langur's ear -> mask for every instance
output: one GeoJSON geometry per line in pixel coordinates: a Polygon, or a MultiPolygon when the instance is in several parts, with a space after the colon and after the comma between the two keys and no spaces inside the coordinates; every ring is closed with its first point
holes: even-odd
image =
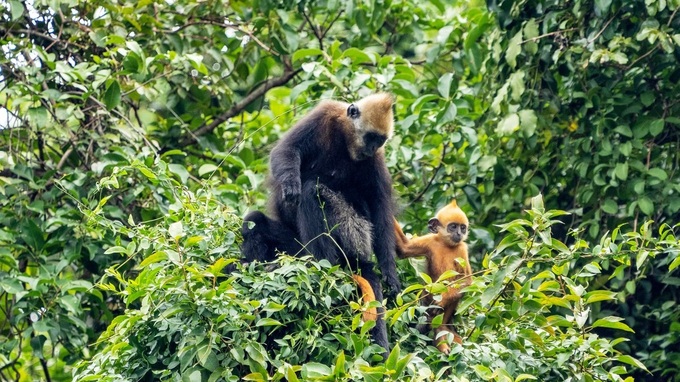
{"type": "Polygon", "coordinates": [[[436,233],[438,232],[438,228],[442,226],[441,222],[436,218],[433,218],[428,221],[428,230],[432,233],[436,233]]]}

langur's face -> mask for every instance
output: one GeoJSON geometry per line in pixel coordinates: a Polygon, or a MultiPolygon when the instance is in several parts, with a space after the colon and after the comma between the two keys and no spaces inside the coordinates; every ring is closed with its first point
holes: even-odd
{"type": "Polygon", "coordinates": [[[347,116],[351,122],[350,142],[348,142],[350,155],[354,161],[359,161],[374,157],[380,150],[391,135],[393,130],[393,117],[392,106],[393,100],[390,95],[382,94],[378,94],[366,97],[355,104],[350,104],[347,110],[347,116]]]}

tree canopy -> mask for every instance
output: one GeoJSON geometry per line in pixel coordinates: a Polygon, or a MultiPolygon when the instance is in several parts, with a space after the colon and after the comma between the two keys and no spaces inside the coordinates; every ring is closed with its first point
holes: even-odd
{"type": "Polygon", "coordinates": [[[352,1],[205,1],[137,2],[0,0],[0,380],[357,380],[663,380],[680,381],[680,245],[677,239],[680,205],[680,0],[624,0],[352,1]],[[396,94],[395,134],[385,148],[401,212],[398,218],[410,234],[424,234],[427,220],[454,197],[471,220],[471,262],[475,274],[455,321],[466,341],[444,357],[414,328],[425,312],[418,302],[424,292],[442,293],[444,280],[429,280],[418,261],[399,261],[404,293],[387,304],[386,318],[393,348],[385,361],[366,335],[372,323],[362,323],[359,298],[345,269],[309,259],[280,258],[275,272],[256,264],[227,273],[223,270],[239,256],[241,218],[247,210],[264,208],[268,194],[264,186],[269,150],[282,134],[322,99],[354,100],[379,90],[396,94]]]}

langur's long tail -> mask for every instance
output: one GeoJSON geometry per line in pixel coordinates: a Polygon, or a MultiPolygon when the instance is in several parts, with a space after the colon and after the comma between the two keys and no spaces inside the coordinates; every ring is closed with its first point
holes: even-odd
{"type": "MultiPolygon", "coordinates": [[[[376,300],[374,291],[369,282],[364,278],[356,274],[353,274],[352,277],[361,292],[362,297],[361,297],[363,304],[365,304],[376,300]]],[[[378,317],[377,310],[375,307],[367,308],[363,313],[363,322],[372,321],[376,321],[378,317]]]]}

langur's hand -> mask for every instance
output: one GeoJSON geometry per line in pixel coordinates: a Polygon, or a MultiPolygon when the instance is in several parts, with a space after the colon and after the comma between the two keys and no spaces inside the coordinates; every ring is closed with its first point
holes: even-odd
{"type": "Polygon", "coordinates": [[[299,180],[297,181],[290,181],[282,183],[281,187],[282,195],[282,199],[285,204],[294,206],[298,206],[300,202],[301,186],[299,180]]]}

